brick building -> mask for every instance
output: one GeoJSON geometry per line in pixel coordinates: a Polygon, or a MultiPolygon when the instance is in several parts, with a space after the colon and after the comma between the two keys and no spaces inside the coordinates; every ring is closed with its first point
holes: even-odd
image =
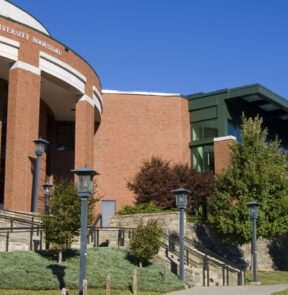
{"type": "MultiPolygon", "coordinates": [[[[0,206],[5,209],[24,211],[31,211],[35,161],[34,145],[33,141],[39,137],[47,139],[50,143],[41,161],[40,184],[62,177],[73,179],[71,169],[86,165],[96,170],[101,174],[97,178],[98,190],[103,196],[100,206],[111,212],[133,202],[133,196],[126,186],[127,181],[137,172],[143,160],[155,155],[177,162],[189,163],[201,170],[212,169],[219,173],[229,162],[229,150],[226,143],[238,136],[239,119],[241,111],[254,115],[258,113],[265,118],[265,124],[281,137],[286,145],[285,136],[280,132],[288,123],[288,104],[285,100],[259,84],[232,89],[228,89],[210,93],[201,93],[185,96],[178,94],[131,92],[103,90],[97,74],[91,66],[71,49],[53,38],[45,27],[31,15],[8,1],[0,0],[0,160],[0,206]]],[[[40,198],[44,194],[40,186],[40,198]]]]}

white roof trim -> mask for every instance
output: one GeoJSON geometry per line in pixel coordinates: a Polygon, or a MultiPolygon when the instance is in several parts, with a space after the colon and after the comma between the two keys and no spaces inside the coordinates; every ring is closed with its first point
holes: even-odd
{"type": "Polygon", "coordinates": [[[93,86],[93,90],[97,95],[100,100],[101,104],[103,104],[103,100],[101,95],[96,86],[93,86]]]}
{"type": "Polygon", "coordinates": [[[40,57],[41,57],[48,60],[49,61],[61,67],[67,71],[74,75],[79,79],[81,79],[85,84],[87,80],[85,76],[75,69],[69,65],[54,57],[44,52],[40,51],[40,57]]]}
{"type": "Polygon", "coordinates": [[[226,136],[222,137],[218,137],[214,138],[214,142],[221,141],[229,140],[233,140],[236,141],[236,137],[232,136],[226,136]]]}
{"type": "Polygon", "coordinates": [[[103,110],[103,101],[101,96],[98,90],[94,85],[93,87],[93,99],[95,103],[96,106],[100,112],[101,114],[103,110]]]}
{"type": "Polygon", "coordinates": [[[20,61],[16,61],[11,68],[11,70],[16,68],[20,68],[25,70],[28,71],[29,71],[37,75],[40,75],[40,69],[34,66],[24,62],[20,61]]]}
{"type": "Polygon", "coordinates": [[[81,101],[87,101],[92,107],[96,107],[100,114],[100,117],[102,112],[102,108],[99,101],[100,100],[95,100],[89,97],[89,96],[85,94],[78,100],[81,101]]]}
{"type": "Polygon", "coordinates": [[[102,90],[102,93],[113,94],[120,94],[137,95],[145,95],[150,96],[148,95],[155,96],[181,96],[181,94],[179,93],[170,93],[152,92],[146,92],[132,91],[128,91],[110,90],[102,90]]]}
{"type": "Polygon", "coordinates": [[[79,100],[80,101],[86,101],[93,107],[94,107],[94,103],[93,99],[91,99],[88,95],[84,94],[79,100]]]}
{"type": "Polygon", "coordinates": [[[45,72],[62,80],[69,84],[73,87],[77,89],[83,94],[85,93],[85,89],[86,77],[76,70],[69,65],[54,57],[44,52],[40,51],[39,64],[39,66],[40,70],[45,72]]]}

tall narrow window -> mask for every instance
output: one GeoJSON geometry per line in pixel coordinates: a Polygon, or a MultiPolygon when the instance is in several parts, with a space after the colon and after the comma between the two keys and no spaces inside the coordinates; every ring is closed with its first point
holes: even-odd
{"type": "Polygon", "coordinates": [[[195,147],[194,146],[191,150],[192,156],[192,163],[193,167],[200,171],[210,170],[214,170],[214,145],[212,144],[208,144],[210,145],[206,145],[195,147]]]}
{"type": "Polygon", "coordinates": [[[75,126],[74,122],[68,123],[64,122],[66,123],[57,123],[56,136],[56,147],[57,151],[74,151],[75,130],[75,126]]]}
{"type": "Polygon", "coordinates": [[[198,140],[211,138],[211,139],[218,136],[217,121],[215,120],[206,120],[208,121],[204,121],[192,123],[191,122],[192,141],[196,141],[198,140]]]}

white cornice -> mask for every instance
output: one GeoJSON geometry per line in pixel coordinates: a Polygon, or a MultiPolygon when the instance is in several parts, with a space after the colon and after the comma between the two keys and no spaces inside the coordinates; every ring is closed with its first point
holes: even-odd
{"type": "Polygon", "coordinates": [[[54,57],[44,52],[40,51],[39,64],[39,66],[40,70],[45,72],[60,79],[65,82],[69,84],[73,87],[77,89],[83,94],[85,93],[85,84],[87,80],[85,76],[75,69],[69,65],[54,57]]]}
{"type": "Polygon", "coordinates": [[[95,104],[94,103],[93,99],[91,99],[88,95],[84,94],[79,100],[80,101],[87,101],[93,108],[95,104]]]}
{"type": "Polygon", "coordinates": [[[47,52],[40,51],[40,57],[41,57],[61,67],[67,71],[71,73],[77,77],[77,78],[82,80],[85,84],[87,80],[87,79],[85,76],[75,69],[69,65],[54,57],[46,53],[47,52]]]}
{"type": "Polygon", "coordinates": [[[93,98],[95,105],[98,109],[100,112],[101,114],[103,110],[103,101],[101,95],[98,90],[94,85],[93,87],[93,98]]]}
{"type": "Polygon", "coordinates": [[[3,36],[0,36],[0,43],[2,43],[12,46],[16,48],[19,48],[20,47],[20,43],[14,40],[7,38],[3,36]]]}
{"type": "Polygon", "coordinates": [[[40,69],[34,66],[24,62],[20,61],[17,61],[12,65],[11,70],[16,68],[20,68],[33,73],[39,75],[40,75],[40,69]]]}
{"type": "Polygon", "coordinates": [[[98,99],[93,99],[88,96],[89,95],[84,94],[79,100],[80,101],[84,101],[88,102],[91,106],[96,108],[98,111],[101,117],[102,109],[102,105],[101,107],[100,103],[98,99]]]}
{"type": "Polygon", "coordinates": [[[102,93],[107,94],[119,94],[136,95],[159,96],[181,96],[181,94],[177,93],[170,93],[152,92],[146,92],[132,91],[128,91],[110,90],[102,90],[102,93]]]}

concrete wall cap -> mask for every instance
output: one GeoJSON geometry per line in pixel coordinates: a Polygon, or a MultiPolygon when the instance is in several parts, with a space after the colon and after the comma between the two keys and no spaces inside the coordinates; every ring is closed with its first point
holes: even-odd
{"type": "Polygon", "coordinates": [[[107,94],[119,94],[136,95],[159,96],[181,96],[181,94],[177,93],[168,93],[154,92],[150,92],[132,91],[128,91],[110,90],[106,90],[102,89],[102,93],[107,94]]]}
{"type": "Polygon", "coordinates": [[[222,137],[218,137],[214,138],[214,142],[223,141],[228,140],[232,140],[236,141],[236,137],[232,136],[226,136],[222,137]]]}

